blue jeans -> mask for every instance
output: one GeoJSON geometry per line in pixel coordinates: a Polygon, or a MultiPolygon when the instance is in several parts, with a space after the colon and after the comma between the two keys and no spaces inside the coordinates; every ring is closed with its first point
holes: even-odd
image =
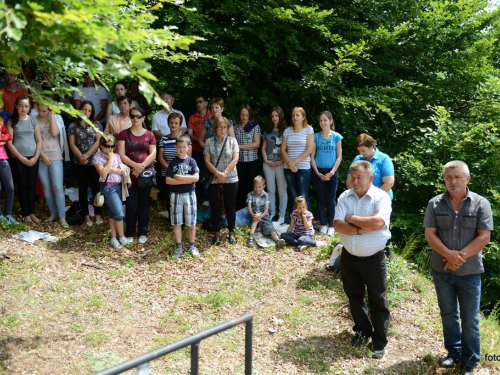
{"type": "Polygon", "coordinates": [[[311,246],[316,246],[316,242],[310,235],[306,235],[300,236],[294,233],[286,233],[286,232],[281,234],[281,238],[284,239],[287,244],[290,244],[296,246],[304,246],[302,245],[311,246]]]}
{"type": "Polygon", "coordinates": [[[307,204],[309,210],[311,210],[311,204],[309,198],[309,186],[311,174],[311,169],[300,169],[295,173],[289,169],[285,169],[284,171],[288,189],[289,190],[289,194],[292,200],[292,204],[297,196],[304,196],[306,200],[307,204]]]}
{"type": "Polygon", "coordinates": [[[119,222],[123,221],[124,214],[123,210],[122,193],[122,185],[121,184],[114,186],[104,186],[102,191],[103,191],[104,200],[108,206],[108,214],[110,218],[115,220],[115,221],[119,222]]]}
{"type": "MultiPolygon", "coordinates": [[[[335,214],[335,207],[336,191],[338,183],[338,172],[336,172],[329,181],[323,181],[313,172],[314,181],[316,188],[316,194],[318,214],[321,225],[327,225],[332,228],[335,214]],[[326,209],[328,206],[328,222],[326,216],[326,209]]],[[[330,172],[332,168],[318,168],[319,172],[324,175],[330,172]]]]}
{"type": "MultiPolygon", "coordinates": [[[[5,215],[12,215],[12,211],[14,194],[14,188],[13,179],[9,163],[7,159],[0,159],[0,192],[3,188],[5,191],[5,215]]],[[[0,216],[2,215],[2,211],[0,207],[0,216]]]]}
{"type": "Polygon", "coordinates": [[[58,214],[60,218],[66,218],[65,203],[65,199],[63,177],[63,160],[53,160],[51,166],[46,166],[42,161],[39,165],[38,178],[39,176],[43,189],[45,198],[51,214],[58,214]]]}
{"type": "Polygon", "coordinates": [[[433,270],[432,272],[443,326],[444,346],[452,358],[459,358],[462,364],[475,368],[480,359],[480,352],[479,315],[481,288],[481,275],[477,274],[462,276],[457,276],[450,273],[437,272],[433,270]],[[462,325],[461,329],[459,324],[458,305],[460,309],[460,318],[462,325]]]}

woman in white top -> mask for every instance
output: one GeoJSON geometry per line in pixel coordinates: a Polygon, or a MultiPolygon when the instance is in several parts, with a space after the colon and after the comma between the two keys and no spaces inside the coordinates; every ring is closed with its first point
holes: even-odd
{"type": "MultiPolygon", "coordinates": [[[[117,100],[117,98],[124,96],[128,96],[128,87],[126,83],[122,81],[119,81],[114,84],[114,89],[116,99],[109,104],[107,108],[106,115],[106,122],[108,122],[111,115],[118,114],[120,113],[120,109],[117,100]]],[[[137,101],[131,100],[131,108],[138,106],[137,101]]]]}
{"type": "MultiPolygon", "coordinates": [[[[40,105],[38,108],[38,114],[37,118],[41,133],[43,142],[42,151],[40,155],[42,162],[39,166],[39,176],[43,189],[45,198],[51,214],[47,221],[52,222],[59,219],[60,225],[64,228],[70,228],[65,219],[66,216],[65,205],[63,162],[63,152],[65,151],[66,139],[66,134],[64,124],[62,118],[56,114],[46,106],[40,105]]],[[[69,156],[67,150],[65,154],[69,162],[69,156]]]]}
{"type": "Polygon", "coordinates": [[[297,196],[303,196],[306,198],[307,206],[311,207],[309,196],[309,184],[311,176],[311,157],[314,147],[314,133],[313,129],[307,122],[305,110],[301,107],[293,107],[291,118],[293,126],[286,129],[283,134],[283,141],[281,147],[281,153],[284,164],[285,177],[290,197],[294,201],[297,196]]]}

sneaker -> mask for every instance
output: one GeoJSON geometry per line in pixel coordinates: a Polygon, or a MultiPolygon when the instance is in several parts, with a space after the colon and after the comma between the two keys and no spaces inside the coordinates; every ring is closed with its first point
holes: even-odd
{"type": "Polygon", "coordinates": [[[210,206],[210,202],[208,201],[203,201],[202,206],[203,207],[209,207],[210,206]]]}
{"type": "Polygon", "coordinates": [[[173,259],[179,259],[182,255],[184,251],[183,247],[181,246],[182,247],[177,247],[172,256],[173,259]]]}
{"type": "Polygon", "coordinates": [[[283,239],[278,239],[276,242],[276,248],[279,249],[283,249],[285,246],[285,240],[283,239]]]}
{"type": "Polygon", "coordinates": [[[444,368],[450,368],[454,367],[457,362],[458,364],[459,359],[457,358],[452,357],[449,353],[446,357],[439,360],[439,365],[444,368]]]}
{"type": "Polygon", "coordinates": [[[283,216],[279,216],[278,223],[278,224],[282,224],[285,223],[285,217],[283,216]]]}
{"type": "Polygon", "coordinates": [[[12,215],[8,215],[7,214],[6,219],[8,219],[9,223],[12,224],[18,224],[18,221],[14,219],[12,215]]]}
{"type": "Polygon", "coordinates": [[[326,246],[326,243],[323,241],[316,241],[316,247],[322,247],[326,246]]]}
{"type": "Polygon", "coordinates": [[[196,258],[198,258],[200,257],[200,253],[199,252],[195,246],[192,246],[188,248],[188,253],[192,256],[196,258]]]}
{"type": "Polygon", "coordinates": [[[468,366],[464,366],[462,363],[460,367],[461,369],[460,375],[473,375],[474,369],[475,368],[468,366]]]}
{"type": "Polygon", "coordinates": [[[255,246],[255,238],[254,234],[250,234],[249,239],[248,237],[247,245],[251,247],[255,246]]]}
{"type": "Polygon", "coordinates": [[[272,215],[272,219],[271,219],[273,222],[277,222],[279,220],[279,216],[277,213],[276,215],[272,215]]]}
{"type": "Polygon", "coordinates": [[[133,238],[128,238],[124,236],[119,239],[119,240],[121,244],[121,245],[125,246],[133,243],[133,238]]]}
{"type": "Polygon", "coordinates": [[[145,244],[148,240],[149,239],[145,236],[140,236],[138,240],[139,244],[145,244]]]}
{"type": "Polygon", "coordinates": [[[122,247],[122,246],[118,240],[119,239],[113,238],[112,238],[109,243],[109,245],[116,249],[121,249],[122,247]]]}
{"type": "Polygon", "coordinates": [[[2,214],[0,217],[0,223],[4,225],[6,225],[10,224],[9,220],[5,217],[2,214]]]}
{"type": "Polygon", "coordinates": [[[385,353],[385,349],[380,349],[382,350],[373,350],[372,352],[372,356],[370,356],[374,359],[382,359],[384,357],[385,353]]]}
{"type": "Polygon", "coordinates": [[[58,214],[52,214],[47,218],[47,222],[52,222],[56,221],[59,217],[58,214]]]}
{"type": "Polygon", "coordinates": [[[321,234],[327,234],[328,227],[326,225],[322,225],[320,231],[321,234]]]}
{"type": "Polygon", "coordinates": [[[69,224],[67,222],[65,218],[61,218],[59,221],[61,227],[65,229],[68,229],[69,228],[69,224]]]}
{"type": "Polygon", "coordinates": [[[297,248],[294,249],[298,252],[301,252],[307,248],[309,246],[305,245],[300,245],[302,246],[298,246],[297,248]]]}
{"type": "Polygon", "coordinates": [[[326,234],[329,236],[333,236],[335,233],[335,231],[333,227],[329,227],[326,234]]]}

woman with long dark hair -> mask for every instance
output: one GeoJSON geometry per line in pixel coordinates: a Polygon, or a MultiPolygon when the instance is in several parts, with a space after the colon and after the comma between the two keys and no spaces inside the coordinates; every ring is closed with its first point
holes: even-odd
{"type": "MultiPolygon", "coordinates": [[[[93,123],[94,127],[90,126],[82,117],[69,125],[68,130],[69,141],[70,147],[74,154],[73,162],[79,193],[79,201],[82,209],[82,213],[85,217],[85,224],[92,227],[93,223],[89,215],[87,190],[89,185],[94,196],[98,193],[100,188],[99,181],[99,175],[93,164],[93,157],[99,148],[99,141],[102,135],[95,130],[96,128],[102,131],[102,126],[99,121],[94,121],[95,115],[95,109],[92,102],[85,100],[80,104],[80,111],[93,123]]],[[[100,226],[103,222],[101,215],[101,207],[94,206],[95,223],[100,226]]]]}
{"type": "Polygon", "coordinates": [[[288,197],[286,181],[284,171],[283,161],[280,150],[283,139],[283,133],[287,126],[284,113],[281,107],[277,106],[272,108],[270,112],[266,129],[262,137],[263,141],[262,146],[263,168],[270,200],[269,210],[272,220],[280,223],[284,223],[288,197]],[[278,191],[279,201],[279,205],[277,210],[276,197],[276,190],[278,191]]]}
{"type": "Polygon", "coordinates": [[[130,167],[132,184],[128,189],[129,195],[126,202],[126,226],[125,237],[132,242],[136,232],[136,226],[138,226],[138,242],[142,244],[146,243],[149,224],[149,199],[152,186],[139,187],[137,177],[146,169],[151,169],[156,158],[156,140],[154,134],[144,127],[145,116],[145,112],[142,108],[138,107],[130,109],[130,117],[132,121],[132,127],[121,132],[118,139],[117,146],[117,151],[123,163],[130,167]]]}
{"type": "Polygon", "coordinates": [[[25,95],[21,95],[16,98],[14,111],[8,123],[8,128],[13,139],[6,144],[14,158],[13,163],[17,171],[18,181],[18,195],[24,221],[37,223],[41,221],[34,215],[35,203],[35,186],[38,175],[39,159],[42,148],[42,138],[40,128],[35,117],[29,116],[31,108],[31,99],[25,95]]]}

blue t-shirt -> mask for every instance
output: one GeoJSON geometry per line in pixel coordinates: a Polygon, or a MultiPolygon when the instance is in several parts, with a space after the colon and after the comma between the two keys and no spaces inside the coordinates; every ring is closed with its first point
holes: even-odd
{"type": "Polygon", "coordinates": [[[321,132],[315,133],[314,140],[316,147],[315,160],[317,168],[326,168],[331,169],[334,165],[337,158],[337,143],[344,138],[338,133],[333,130],[331,136],[327,139],[323,138],[321,132]]]}
{"type": "Polygon", "coordinates": [[[4,124],[7,125],[8,122],[12,114],[9,112],[5,110],[2,110],[0,113],[0,118],[3,119],[4,124]]]}
{"type": "MultiPolygon", "coordinates": [[[[172,179],[175,174],[184,175],[193,175],[197,173],[199,174],[199,169],[196,162],[192,157],[188,156],[184,159],[179,158],[181,157],[176,156],[169,164],[168,168],[166,171],[166,177],[171,177],[172,179]]],[[[169,186],[170,191],[176,193],[187,193],[195,190],[195,183],[188,183],[190,184],[170,185],[169,186]]]]}
{"type": "MultiPolygon", "coordinates": [[[[381,152],[375,147],[375,152],[373,156],[369,161],[372,166],[373,174],[374,178],[372,183],[376,187],[380,188],[383,184],[382,178],[389,176],[394,176],[394,166],[390,157],[386,154],[381,152]]],[[[361,155],[357,155],[353,161],[353,162],[366,159],[361,155]]],[[[393,193],[391,188],[388,193],[392,201],[393,197],[393,193]]],[[[349,175],[351,172],[349,169],[349,175]]]]}

